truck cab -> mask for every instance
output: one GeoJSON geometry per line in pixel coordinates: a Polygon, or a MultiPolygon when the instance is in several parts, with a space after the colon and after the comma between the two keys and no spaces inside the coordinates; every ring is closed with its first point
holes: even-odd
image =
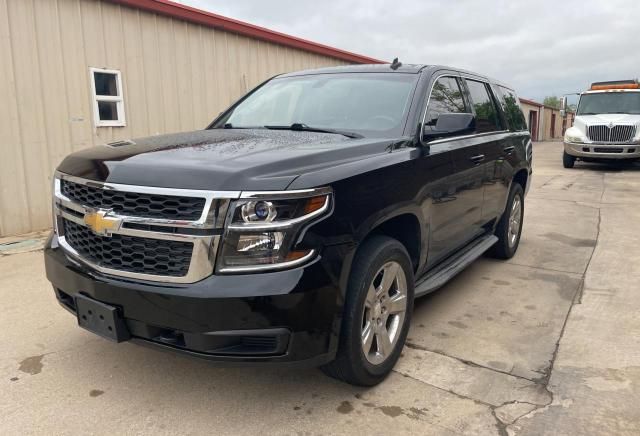
{"type": "MultiPolygon", "coordinates": [[[[640,159],[640,83],[636,80],[626,80],[622,81],[602,82],[594,82],[588,90],[581,93],[578,103],[574,125],[565,131],[564,142],[563,164],[565,168],[573,168],[576,160],[590,161],[627,160],[640,159]]],[[[561,105],[562,112],[566,109],[566,98],[562,98],[561,105]]]]}

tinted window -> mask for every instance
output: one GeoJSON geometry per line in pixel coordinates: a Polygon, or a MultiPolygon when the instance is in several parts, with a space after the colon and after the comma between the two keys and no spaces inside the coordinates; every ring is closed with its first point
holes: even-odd
{"type": "Polygon", "coordinates": [[[343,74],[319,74],[278,78],[271,80],[248,97],[232,110],[226,118],[219,120],[217,126],[226,123],[238,128],[259,128],[265,126],[289,126],[295,123],[301,123],[311,127],[344,130],[373,136],[390,137],[399,135],[402,131],[409,106],[418,75],[397,73],[345,73],[343,74]]]}
{"type": "Polygon", "coordinates": [[[501,103],[511,131],[518,131],[527,130],[526,122],[517,97],[515,93],[511,90],[503,87],[499,87],[501,94],[501,103]]]}
{"type": "Polygon", "coordinates": [[[496,107],[485,83],[472,80],[465,80],[468,88],[476,115],[476,133],[482,133],[500,130],[500,125],[497,112],[496,107]]]}
{"type": "Polygon", "coordinates": [[[456,78],[450,77],[441,77],[435,83],[429,100],[425,122],[425,126],[435,126],[440,114],[445,113],[461,113],[470,112],[465,106],[462,93],[456,78]]]}

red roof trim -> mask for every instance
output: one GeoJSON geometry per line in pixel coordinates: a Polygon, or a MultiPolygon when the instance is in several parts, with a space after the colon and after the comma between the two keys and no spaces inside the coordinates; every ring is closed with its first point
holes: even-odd
{"type": "Polygon", "coordinates": [[[536,106],[539,107],[543,107],[543,105],[534,101],[522,98],[519,98],[519,100],[523,103],[530,105],[536,106]]]}
{"type": "Polygon", "coordinates": [[[212,27],[266,41],[346,61],[362,64],[373,63],[378,64],[386,62],[313,42],[233,19],[166,0],[109,0],[115,3],[156,13],[191,22],[212,27]]]}

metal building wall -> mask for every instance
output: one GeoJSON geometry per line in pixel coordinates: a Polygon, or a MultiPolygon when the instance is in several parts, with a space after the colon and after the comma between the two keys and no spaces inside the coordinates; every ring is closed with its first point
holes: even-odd
{"type": "Polygon", "coordinates": [[[0,0],[0,236],[6,236],[50,227],[50,192],[52,172],[63,157],[72,151],[115,140],[202,128],[222,110],[245,92],[268,77],[282,72],[348,63],[341,60],[275,44],[99,0],[0,0]],[[127,127],[93,127],[89,67],[116,69],[122,72],[127,127]]]}
{"type": "Polygon", "coordinates": [[[545,128],[543,138],[542,140],[547,141],[559,140],[564,137],[564,133],[562,127],[563,118],[560,115],[559,109],[555,109],[546,105],[544,108],[544,122],[545,128]],[[551,136],[552,115],[555,114],[554,136],[551,136]]]}
{"type": "Polygon", "coordinates": [[[532,133],[532,141],[538,141],[542,136],[540,133],[540,114],[542,107],[532,105],[521,100],[520,103],[522,109],[525,116],[526,124],[530,131],[531,131],[530,121],[529,116],[531,111],[537,112],[535,116],[537,120],[538,124],[536,134],[532,133]]]}

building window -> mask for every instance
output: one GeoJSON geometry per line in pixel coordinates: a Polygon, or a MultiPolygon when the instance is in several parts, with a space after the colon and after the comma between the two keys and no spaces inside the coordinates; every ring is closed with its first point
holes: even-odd
{"type": "Polygon", "coordinates": [[[90,68],[94,118],[94,123],[96,127],[111,127],[126,126],[125,117],[121,72],[116,70],[111,70],[95,68],[90,68]]]}

